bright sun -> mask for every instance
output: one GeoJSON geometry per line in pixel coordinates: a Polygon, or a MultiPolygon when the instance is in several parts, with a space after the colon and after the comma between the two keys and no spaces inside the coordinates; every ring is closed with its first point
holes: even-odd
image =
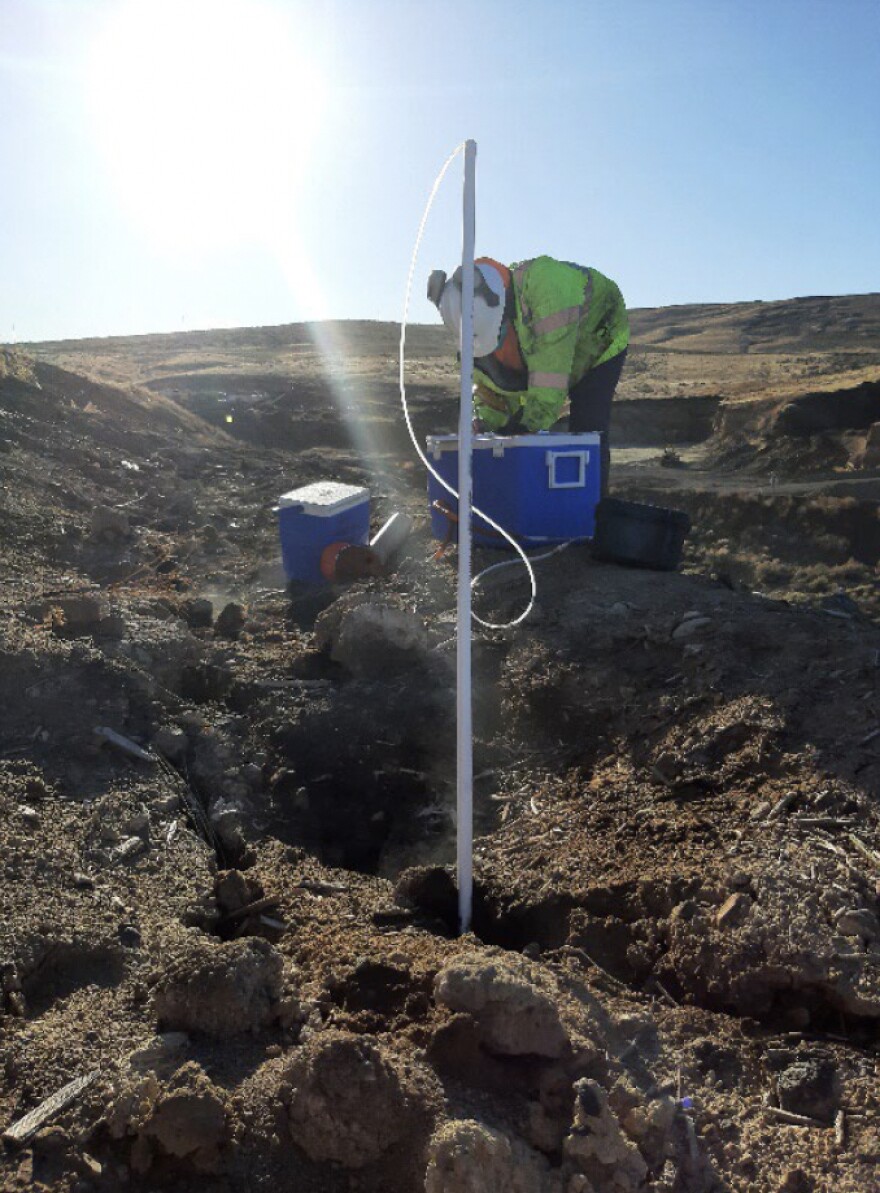
{"type": "Polygon", "coordinates": [[[326,103],[326,90],[307,37],[301,33],[304,10],[297,4],[295,26],[288,6],[261,0],[127,0],[115,8],[95,46],[89,66],[90,102],[100,143],[108,159],[111,176],[123,202],[145,231],[170,251],[199,250],[264,239],[279,222],[289,219],[326,103]]]}

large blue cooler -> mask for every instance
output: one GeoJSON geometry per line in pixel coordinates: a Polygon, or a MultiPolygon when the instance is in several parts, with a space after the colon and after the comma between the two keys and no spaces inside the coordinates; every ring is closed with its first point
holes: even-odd
{"type": "MultiPolygon", "coordinates": [[[[536,546],[592,537],[595,525],[595,509],[601,497],[601,457],[599,433],[563,434],[541,432],[518,436],[474,435],[472,457],[473,503],[521,543],[536,546]]],[[[458,490],[458,435],[428,436],[428,459],[441,477],[458,490]]],[[[457,526],[434,504],[439,503],[457,514],[457,502],[430,473],[428,485],[433,537],[444,540],[457,537],[457,526]]],[[[507,543],[478,516],[473,517],[474,544],[487,547],[508,547],[507,543]]]]}
{"type": "Polygon", "coordinates": [[[313,584],[326,583],[320,567],[322,551],[333,543],[341,542],[365,546],[369,540],[370,496],[367,488],[330,481],[322,481],[293,490],[281,496],[275,509],[278,516],[282,559],[287,578],[313,584]]]}

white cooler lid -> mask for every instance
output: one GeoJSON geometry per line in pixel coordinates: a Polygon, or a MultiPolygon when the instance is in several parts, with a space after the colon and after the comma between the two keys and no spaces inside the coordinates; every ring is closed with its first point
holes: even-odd
{"type": "MultiPolygon", "coordinates": [[[[537,432],[532,434],[514,435],[497,435],[489,433],[480,433],[472,436],[473,451],[491,449],[502,455],[505,450],[515,448],[542,447],[548,449],[565,449],[599,445],[599,432],[570,433],[537,432]]],[[[458,451],[458,434],[427,435],[427,444],[429,452],[437,456],[446,451],[458,451]]]]}
{"type": "Polygon", "coordinates": [[[365,487],[330,481],[321,481],[292,490],[282,495],[278,500],[276,509],[295,507],[301,507],[306,514],[313,516],[331,516],[369,500],[369,490],[365,487]]]}

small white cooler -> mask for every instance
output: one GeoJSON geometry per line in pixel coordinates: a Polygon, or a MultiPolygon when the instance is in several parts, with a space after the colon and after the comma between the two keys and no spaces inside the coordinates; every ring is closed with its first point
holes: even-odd
{"type": "Polygon", "coordinates": [[[288,579],[314,584],[326,583],[320,565],[323,551],[334,542],[365,546],[369,542],[370,494],[366,488],[332,481],[321,481],[293,490],[281,496],[275,509],[279,520],[279,532],[284,570],[288,579]]]}

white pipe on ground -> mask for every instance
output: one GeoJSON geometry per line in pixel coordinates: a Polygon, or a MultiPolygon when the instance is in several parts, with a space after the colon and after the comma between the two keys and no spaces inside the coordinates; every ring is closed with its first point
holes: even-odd
{"type": "Polygon", "coordinates": [[[370,542],[369,546],[383,565],[387,564],[392,557],[399,551],[411,534],[413,529],[413,520],[406,514],[399,512],[395,512],[388,519],[370,542]]]}
{"type": "Polygon", "coordinates": [[[470,928],[472,913],[473,863],[473,760],[471,662],[471,514],[472,488],[471,461],[472,415],[473,327],[475,228],[475,177],[476,143],[469,139],[465,144],[463,214],[461,356],[461,389],[459,431],[459,464],[458,487],[459,501],[457,635],[457,869],[460,931],[463,935],[470,928]]]}

